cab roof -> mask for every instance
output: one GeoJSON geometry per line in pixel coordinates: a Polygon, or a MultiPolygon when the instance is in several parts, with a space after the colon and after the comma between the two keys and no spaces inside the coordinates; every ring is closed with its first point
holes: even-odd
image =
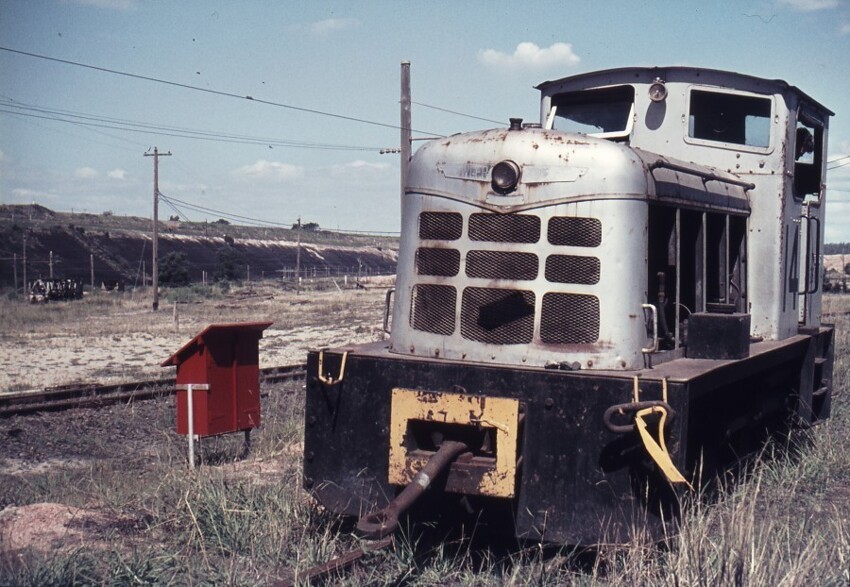
{"type": "Polygon", "coordinates": [[[780,79],[767,79],[736,72],[707,68],[680,66],[667,66],[663,67],[627,67],[593,71],[542,82],[534,87],[543,93],[555,86],[568,85],[593,87],[599,85],[624,84],[634,82],[651,83],[657,76],[667,81],[674,77],[676,81],[690,80],[694,83],[707,83],[735,89],[743,85],[749,86],[756,85],[760,86],[770,93],[794,93],[811,105],[823,111],[824,115],[833,116],[834,112],[798,88],[780,79]]]}

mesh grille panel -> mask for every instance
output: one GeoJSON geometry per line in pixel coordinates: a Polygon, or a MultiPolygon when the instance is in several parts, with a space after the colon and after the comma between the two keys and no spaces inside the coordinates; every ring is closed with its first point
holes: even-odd
{"type": "Polygon", "coordinates": [[[475,250],[467,252],[466,263],[466,276],[477,278],[521,280],[531,280],[536,278],[538,273],[538,258],[535,254],[529,253],[475,250]]]}
{"type": "Polygon", "coordinates": [[[548,227],[548,242],[554,245],[588,247],[596,247],[601,244],[602,234],[601,221],[595,218],[573,217],[554,217],[549,220],[548,227]]]}
{"type": "Polygon", "coordinates": [[[540,237],[540,220],[538,216],[524,215],[510,215],[477,213],[471,215],[469,219],[469,240],[496,242],[525,243],[537,243],[540,237]]]}
{"type": "Polygon", "coordinates": [[[599,334],[599,299],[595,296],[589,295],[548,293],[543,295],[540,334],[542,342],[556,344],[589,344],[597,341],[599,334]]]}
{"type": "Polygon", "coordinates": [[[418,248],[416,254],[416,270],[419,275],[440,276],[452,277],[458,274],[460,262],[460,252],[455,249],[427,248],[418,248]]]}
{"type": "Polygon", "coordinates": [[[461,314],[461,333],[465,339],[494,344],[526,344],[531,342],[533,336],[535,295],[532,291],[468,287],[463,291],[461,314]]]}
{"type": "Polygon", "coordinates": [[[421,239],[440,240],[456,240],[460,238],[462,234],[463,222],[462,214],[450,212],[422,212],[419,217],[419,236],[421,239]]]}
{"type": "Polygon", "coordinates": [[[456,289],[451,286],[424,284],[417,284],[414,289],[412,298],[411,319],[411,326],[417,330],[444,335],[451,335],[455,329],[456,289]]]}
{"type": "Polygon", "coordinates": [[[600,276],[600,262],[598,258],[594,257],[563,255],[552,255],[546,258],[545,277],[550,282],[591,285],[598,283],[600,276]]]}

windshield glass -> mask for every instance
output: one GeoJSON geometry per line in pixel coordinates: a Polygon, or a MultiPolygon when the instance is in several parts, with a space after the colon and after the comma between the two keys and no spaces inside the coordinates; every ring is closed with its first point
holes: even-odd
{"type": "Polygon", "coordinates": [[[631,116],[634,99],[634,88],[630,86],[616,86],[614,87],[559,94],[552,96],[552,106],[554,114],[553,128],[564,131],[608,137],[628,135],[631,129],[631,116]]]}
{"type": "Polygon", "coordinates": [[[770,128],[772,101],[767,97],[757,97],[693,89],[690,96],[689,137],[698,139],[764,148],[768,148],[770,144],[770,128]]]}

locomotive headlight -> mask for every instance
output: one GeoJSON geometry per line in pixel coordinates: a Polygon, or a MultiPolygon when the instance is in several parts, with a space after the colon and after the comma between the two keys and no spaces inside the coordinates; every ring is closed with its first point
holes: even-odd
{"type": "Polygon", "coordinates": [[[665,82],[660,78],[656,78],[652,84],[649,89],[649,95],[650,99],[654,102],[660,102],[665,100],[668,94],[665,82]]]}
{"type": "Polygon", "coordinates": [[[491,174],[491,184],[494,190],[501,194],[506,194],[516,189],[520,176],[520,168],[515,162],[508,160],[497,163],[493,168],[491,174]]]}

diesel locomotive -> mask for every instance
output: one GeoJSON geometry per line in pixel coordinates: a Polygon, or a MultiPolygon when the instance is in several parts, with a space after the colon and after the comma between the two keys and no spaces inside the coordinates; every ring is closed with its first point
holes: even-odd
{"type": "Polygon", "coordinates": [[[834,328],[821,322],[821,254],[825,213],[825,164],[830,110],[787,82],[694,67],[634,67],[593,72],[541,83],[540,121],[511,120],[506,127],[454,135],[427,142],[410,158],[402,202],[402,225],[396,286],[387,294],[386,341],[312,351],[308,358],[304,460],[304,486],[330,511],[360,517],[366,535],[383,536],[425,488],[430,509],[462,507],[480,517],[504,517],[516,537],[558,543],[581,544],[628,540],[634,528],[659,528],[680,497],[757,450],[770,436],[820,423],[830,416],[834,328]]]}

